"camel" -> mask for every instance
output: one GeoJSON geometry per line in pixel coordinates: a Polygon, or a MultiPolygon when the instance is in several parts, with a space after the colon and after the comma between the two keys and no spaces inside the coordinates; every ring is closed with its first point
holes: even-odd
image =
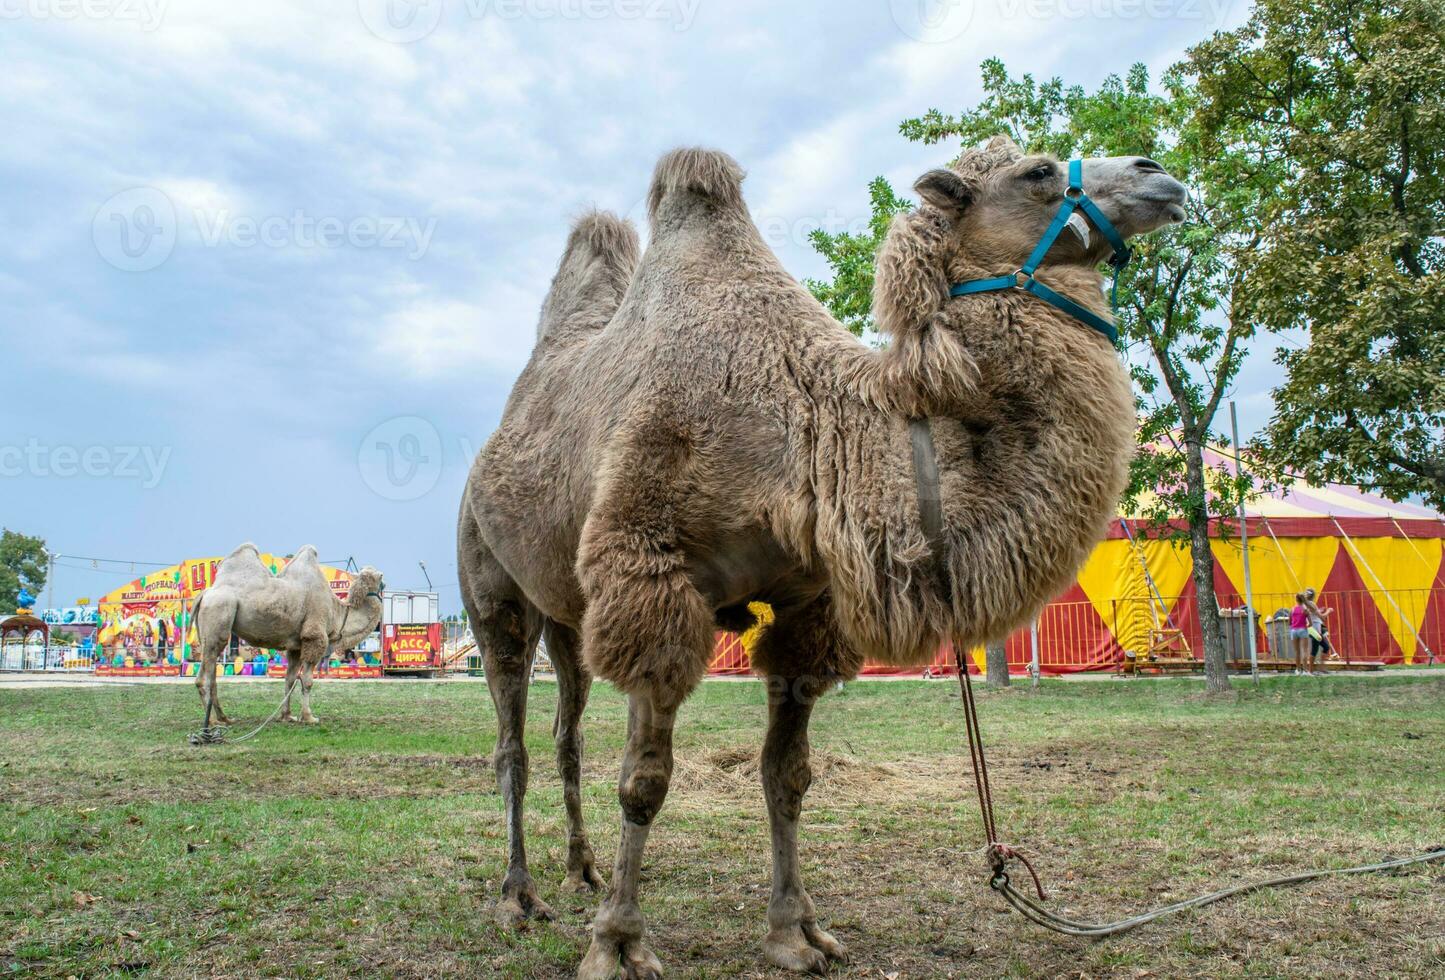
{"type": "MultiPolygon", "coordinates": [[[[535,351],[512,392],[501,425],[475,460],[462,500],[458,537],[461,589],[482,653],[500,727],[494,762],[506,812],[510,859],[497,910],[505,922],[551,916],[527,869],[522,823],[528,761],[522,739],[528,662],[541,631],[560,679],[555,735],[568,817],[567,881],[578,888],[600,885],[578,804],[582,712],[592,675],[609,680],[629,697],[628,734],[619,784],[622,832],[609,890],[598,910],[578,978],[659,978],[662,965],[644,944],[638,882],[645,841],[669,789],[675,712],[706,672],[716,630],[750,626],[749,601],[770,603],[775,617],[753,650],[753,669],[768,678],[769,709],[760,767],[773,844],[773,881],[762,953],[773,966],[816,973],[845,958],[844,944],[824,930],[799,872],[798,821],[810,780],[807,726],[815,701],[836,682],[856,677],[865,659],[899,666],[925,663],[945,640],[972,646],[1002,639],[1065,587],[1105,529],[1125,484],[1136,416],[1129,377],[1106,335],[1019,288],[953,296],[950,285],[1018,271],[1060,208],[1069,178],[1058,160],[1026,153],[1002,136],[917,180],[922,206],[895,219],[878,259],[874,315],[889,344],[874,350],[848,333],[785,271],[748,216],[739,165],[720,151],[677,149],[658,162],[649,194],[650,245],[639,260],[636,232],[609,214],[587,214],[574,228],[543,308],[535,351]]],[[[1125,239],[1183,219],[1184,188],[1152,160],[1127,157],[1084,160],[1082,188],[1125,239]]],[[[1098,267],[1111,245],[1080,215],[1047,253],[1039,278],[1097,318],[1109,318],[1098,267]]]]}
{"type": "Polygon", "coordinates": [[[291,721],[291,693],[299,686],[301,703],[300,723],[318,724],[309,704],[314,671],[331,649],[348,650],[378,628],[382,613],[383,576],[374,567],[364,567],[353,579],[346,601],[338,600],[321,570],[315,547],[304,545],[276,576],[262,563],[257,546],[248,542],[238,547],[220,563],[213,584],[200,596],[193,613],[202,660],[196,683],[206,715],[204,727],[210,728],[213,714],[219,724],[232,724],[220,706],[216,682],[216,666],[233,633],[253,646],[287,652],[286,692],[280,719],[291,721]]]}

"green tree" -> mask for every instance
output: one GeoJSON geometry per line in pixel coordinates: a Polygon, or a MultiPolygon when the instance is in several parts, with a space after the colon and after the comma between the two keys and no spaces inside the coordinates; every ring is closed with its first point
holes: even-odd
{"type": "Polygon", "coordinates": [[[12,531],[7,528],[0,532],[0,615],[7,615],[17,609],[19,592],[23,588],[31,593],[38,601],[46,583],[48,556],[43,539],[12,531]]]}
{"type": "MultiPolygon", "coordinates": [[[[1165,74],[1162,93],[1151,89],[1146,68],[1137,64],[1123,79],[1112,75],[1093,93],[1055,78],[1041,83],[1028,74],[1014,80],[997,58],[982,65],[984,98],[976,107],[951,116],[934,109],[901,125],[904,136],[927,143],[957,141],[967,147],[1004,132],[1022,147],[1063,157],[1094,154],[1150,156],[1194,189],[1189,222],[1134,242],[1135,258],[1118,283],[1119,326],[1139,398],[1140,446],[1127,503],[1159,533],[1189,545],[1204,642],[1207,685],[1211,693],[1229,689],[1223,634],[1219,621],[1209,530],[1216,515],[1231,513],[1242,487],[1223,472],[1211,472],[1203,459],[1216,417],[1223,398],[1242,365],[1253,329],[1236,302],[1243,255],[1258,243],[1254,202],[1274,173],[1235,154],[1207,156],[1200,152],[1194,92],[1178,70],[1165,74]]],[[[867,308],[873,277],[860,271],[861,257],[851,252],[848,274],[813,292],[841,318],[867,308]]],[[[892,218],[893,191],[873,182],[874,225],[892,218]]],[[[870,242],[851,240],[859,252],[870,242]]]]}
{"type": "Polygon", "coordinates": [[[1197,81],[1205,150],[1250,155],[1283,175],[1277,192],[1265,202],[1260,250],[1248,259],[1242,299],[1250,315],[1269,331],[1307,331],[1307,343],[1278,352],[1286,379],[1274,393],[1275,414],[1258,446],[1275,468],[1313,480],[1358,483],[1397,499],[1416,493],[1445,508],[1445,123],[1445,2],[1431,0],[1259,0],[1247,25],[1192,48],[1186,69],[1197,81]]]}
{"type": "Polygon", "coordinates": [[[912,208],[912,202],[896,194],[890,184],[880,175],[869,184],[871,215],[866,231],[829,233],[820,229],[810,233],[810,241],[827,262],[833,274],[832,280],[807,280],[806,285],[839,321],[859,337],[872,330],[871,301],[874,282],[876,253],[884,240],[893,217],[912,208]]]}

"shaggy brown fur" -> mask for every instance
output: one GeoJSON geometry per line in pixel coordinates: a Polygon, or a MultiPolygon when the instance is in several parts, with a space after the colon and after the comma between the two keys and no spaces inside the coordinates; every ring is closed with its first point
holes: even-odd
{"type": "MultiPolygon", "coordinates": [[[[476,461],[463,502],[459,560],[476,610],[506,594],[552,622],[580,631],[586,666],[631,694],[635,712],[623,771],[624,832],[611,894],[594,927],[594,944],[578,976],[600,978],[620,965],[638,976],[654,976],[636,907],[636,876],[647,828],[667,789],[673,711],[704,674],[716,625],[738,626],[749,601],[770,602],[777,618],[754,654],[754,669],[785,680],[771,723],[766,786],[777,858],[767,955],[776,965],[813,970],[841,955],[841,945],[818,929],[796,870],[796,810],[808,780],[797,769],[813,697],[835,679],[853,677],[865,658],[901,665],[925,661],[945,637],[971,644],[1003,637],[1065,586],[1105,527],[1123,485],[1135,416],[1128,378],[1106,338],[1034,298],[1013,292],[950,299],[948,283],[1017,269],[1057,209],[1065,181],[1061,166],[999,141],[919,180],[926,206],[896,220],[878,262],[876,313],[891,342],[881,353],[858,343],[783,269],[754,226],[741,197],[742,170],[723,153],[677,150],[659,162],[649,197],[652,239],[623,296],[618,283],[632,256],[620,243],[605,255],[579,225],[549,295],[539,348],[518,383],[501,426],[476,461]],[[923,533],[907,424],[912,415],[931,418],[945,525],[936,549],[923,533]],[[583,305],[595,313],[620,297],[611,321],[559,349],[547,322],[583,305]]],[[[1148,160],[1089,160],[1085,187],[1126,236],[1175,219],[1183,189],[1148,160]]],[[[1079,228],[1051,252],[1040,278],[1101,313],[1100,245],[1079,228]]],[[[604,237],[615,244],[632,240],[620,228],[604,237]]]]}

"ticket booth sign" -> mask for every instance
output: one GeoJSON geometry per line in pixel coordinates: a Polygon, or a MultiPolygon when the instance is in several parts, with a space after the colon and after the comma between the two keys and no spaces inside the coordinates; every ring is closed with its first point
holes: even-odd
{"type": "Polygon", "coordinates": [[[438,623],[390,623],[383,626],[382,639],[383,667],[388,670],[436,670],[442,667],[442,625],[438,623]]]}

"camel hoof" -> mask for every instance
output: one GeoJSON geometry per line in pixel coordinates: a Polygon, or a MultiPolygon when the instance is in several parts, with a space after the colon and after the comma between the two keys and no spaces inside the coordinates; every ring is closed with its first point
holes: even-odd
{"type": "Polygon", "coordinates": [[[661,980],[663,975],[660,961],[649,949],[636,940],[626,940],[621,943],[594,935],[592,943],[577,972],[577,980],[608,980],[620,976],[625,980],[661,980]]]}
{"type": "Polygon", "coordinates": [[[577,894],[595,893],[603,889],[605,885],[592,861],[587,861],[580,868],[569,870],[563,885],[564,890],[577,894]]]}
{"type": "Polygon", "coordinates": [[[303,716],[300,723],[307,725],[319,725],[319,719],[313,716],[307,717],[303,716]]]}
{"type": "Polygon", "coordinates": [[[801,973],[825,974],[833,963],[846,963],[847,955],[844,946],[828,933],[814,925],[808,924],[771,932],[764,940],[764,955],[769,963],[783,969],[801,973]]]}
{"type": "Polygon", "coordinates": [[[512,931],[524,929],[529,918],[544,921],[550,921],[556,918],[554,910],[537,896],[533,887],[529,884],[502,895],[495,909],[495,917],[500,927],[512,931]]]}

